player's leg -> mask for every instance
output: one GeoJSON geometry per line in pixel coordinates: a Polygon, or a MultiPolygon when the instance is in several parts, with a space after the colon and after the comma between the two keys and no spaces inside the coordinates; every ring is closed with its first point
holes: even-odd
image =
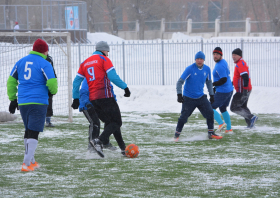
{"type": "Polygon", "coordinates": [[[178,120],[175,133],[174,136],[174,141],[178,141],[179,139],[179,137],[183,129],[185,123],[187,123],[188,119],[188,117],[192,114],[196,107],[197,106],[196,99],[194,99],[184,96],[184,102],[182,104],[181,114],[178,120]]]}
{"type": "Polygon", "coordinates": [[[227,108],[230,102],[231,98],[233,92],[228,92],[230,93],[225,93],[224,102],[219,108],[221,113],[222,113],[224,120],[226,124],[227,128],[225,132],[227,133],[228,132],[232,132],[231,123],[230,115],[229,114],[227,110],[227,108]]]}
{"type": "Polygon", "coordinates": [[[54,126],[51,121],[51,117],[53,116],[53,110],[52,106],[53,102],[53,95],[49,95],[49,99],[48,100],[49,104],[47,108],[46,121],[46,127],[54,127],[54,126]]]}
{"type": "Polygon", "coordinates": [[[92,141],[99,136],[100,130],[100,122],[96,113],[93,107],[87,110],[83,110],[83,113],[89,122],[90,123],[89,128],[89,144],[88,149],[90,150],[92,147],[90,143],[90,141],[92,141]]]}
{"type": "Polygon", "coordinates": [[[215,110],[219,107],[224,103],[224,93],[216,92],[214,96],[214,103],[211,104],[212,107],[214,112],[214,118],[217,122],[219,125],[218,130],[217,128],[216,132],[220,132],[226,125],[226,123],[222,120],[221,115],[215,110]]]}
{"type": "Polygon", "coordinates": [[[223,137],[214,133],[214,113],[211,104],[208,100],[206,95],[205,95],[198,99],[198,103],[197,107],[203,116],[206,120],[208,128],[208,138],[211,139],[220,139],[223,137]]]}
{"type": "Polygon", "coordinates": [[[249,126],[249,128],[253,128],[255,124],[256,120],[257,122],[258,117],[252,114],[248,107],[247,106],[248,101],[251,93],[251,90],[248,94],[248,98],[244,103],[242,106],[242,107],[247,114],[247,116],[245,120],[247,124],[247,119],[249,122],[248,128],[249,126]]]}
{"type": "MultiPolygon", "coordinates": [[[[26,150],[24,158],[24,162],[23,162],[26,167],[30,167],[36,168],[39,166],[37,162],[35,162],[34,154],[37,147],[38,142],[38,138],[39,132],[43,131],[45,118],[46,117],[47,105],[22,105],[24,106],[20,106],[20,108],[21,114],[25,115],[25,120],[27,120],[27,126],[28,130],[26,144],[26,150]],[[32,162],[33,159],[33,164],[32,162]]],[[[25,171],[27,170],[22,170],[25,171]]]]}

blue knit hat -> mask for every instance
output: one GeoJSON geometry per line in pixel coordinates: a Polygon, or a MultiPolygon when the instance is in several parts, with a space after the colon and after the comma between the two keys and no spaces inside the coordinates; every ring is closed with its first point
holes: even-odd
{"type": "Polygon", "coordinates": [[[203,59],[204,61],[205,59],[205,54],[201,51],[199,51],[195,56],[195,60],[199,58],[203,59]]]}

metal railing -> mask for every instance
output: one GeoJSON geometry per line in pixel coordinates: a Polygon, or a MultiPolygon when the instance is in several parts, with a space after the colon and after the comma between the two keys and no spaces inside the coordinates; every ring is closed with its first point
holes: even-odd
{"type": "MultiPolygon", "coordinates": [[[[243,57],[250,69],[250,74],[253,86],[280,87],[280,68],[278,65],[280,54],[280,38],[267,40],[238,39],[226,40],[204,40],[172,41],[135,41],[110,44],[110,50],[109,57],[114,65],[118,74],[126,83],[134,85],[175,85],[185,68],[193,63],[195,55],[200,50],[204,52],[206,56],[205,64],[209,66],[213,70],[215,63],[212,57],[213,49],[218,46],[222,48],[223,52],[223,58],[228,62],[230,69],[232,79],[235,65],[232,59],[232,51],[236,48],[241,48],[243,51],[243,57]]],[[[79,62],[83,61],[91,55],[95,48],[95,44],[76,44],[72,46],[72,52],[75,51],[72,56],[73,74],[73,78],[78,70],[79,62]]]]}

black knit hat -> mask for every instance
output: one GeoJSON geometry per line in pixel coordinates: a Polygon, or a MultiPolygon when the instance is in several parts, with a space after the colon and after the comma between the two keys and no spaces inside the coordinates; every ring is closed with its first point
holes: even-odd
{"type": "Polygon", "coordinates": [[[223,56],[222,49],[220,47],[216,47],[213,52],[213,53],[217,53],[221,55],[222,56],[223,56]]]}
{"type": "Polygon", "coordinates": [[[242,57],[242,50],[239,48],[237,48],[233,50],[232,54],[234,54],[238,55],[242,57]]]}

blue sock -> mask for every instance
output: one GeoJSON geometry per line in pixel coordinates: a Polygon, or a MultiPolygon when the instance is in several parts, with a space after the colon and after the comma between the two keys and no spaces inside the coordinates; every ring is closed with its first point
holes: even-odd
{"type": "Polygon", "coordinates": [[[214,109],[213,108],[214,114],[214,119],[216,120],[219,125],[223,124],[223,121],[219,113],[214,109]]]}
{"type": "Polygon", "coordinates": [[[46,123],[50,123],[51,121],[51,117],[46,117],[46,123]]]}
{"type": "Polygon", "coordinates": [[[223,119],[224,117],[225,122],[227,125],[227,130],[230,130],[231,128],[231,121],[229,113],[226,111],[223,113],[222,112],[223,119]]]}

